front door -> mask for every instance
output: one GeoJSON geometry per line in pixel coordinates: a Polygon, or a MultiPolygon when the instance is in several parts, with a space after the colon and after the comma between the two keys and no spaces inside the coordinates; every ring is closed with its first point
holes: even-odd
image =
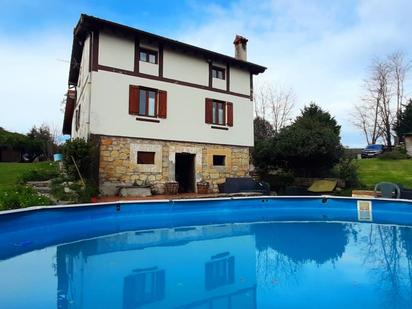
{"type": "Polygon", "coordinates": [[[176,153],[175,174],[175,178],[179,185],[179,193],[195,192],[195,154],[185,153],[176,153]]]}

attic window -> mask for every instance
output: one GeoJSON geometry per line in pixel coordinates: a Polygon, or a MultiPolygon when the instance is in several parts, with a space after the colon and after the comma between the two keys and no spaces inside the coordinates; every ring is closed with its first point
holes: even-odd
{"type": "Polygon", "coordinates": [[[154,164],[155,158],[155,152],[138,151],[137,156],[137,163],[140,164],[154,164]]]}
{"type": "Polygon", "coordinates": [[[213,155],[213,165],[216,166],[225,166],[225,155],[213,155]]]}
{"type": "Polygon", "coordinates": [[[139,60],[144,62],[148,62],[153,64],[157,64],[157,52],[155,51],[144,49],[140,49],[139,56],[139,60]]]}
{"type": "Polygon", "coordinates": [[[218,67],[213,66],[212,69],[212,77],[215,78],[224,80],[225,78],[225,69],[218,67]]]}

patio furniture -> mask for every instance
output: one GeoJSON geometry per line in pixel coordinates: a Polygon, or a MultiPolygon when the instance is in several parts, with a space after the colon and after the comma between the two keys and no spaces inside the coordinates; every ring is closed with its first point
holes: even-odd
{"type": "Polygon", "coordinates": [[[312,183],[312,185],[307,189],[309,192],[320,193],[332,193],[335,189],[337,185],[337,180],[317,180],[312,183]]]}
{"type": "Polygon", "coordinates": [[[400,189],[400,198],[403,199],[412,199],[412,189],[408,189],[403,186],[404,185],[399,184],[398,185],[400,189]]]}
{"type": "Polygon", "coordinates": [[[401,191],[399,186],[397,184],[389,182],[381,182],[376,185],[374,190],[375,192],[375,196],[377,196],[385,198],[400,198],[401,191]]]}
{"type": "Polygon", "coordinates": [[[256,192],[261,193],[265,195],[270,195],[270,187],[268,183],[257,181],[250,177],[240,177],[238,178],[226,178],[225,183],[219,185],[219,193],[229,193],[252,192],[256,192]]]}

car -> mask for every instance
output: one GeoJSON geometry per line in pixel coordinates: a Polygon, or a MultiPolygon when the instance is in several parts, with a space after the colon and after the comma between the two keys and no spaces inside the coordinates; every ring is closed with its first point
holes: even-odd
{"type": "Polygon", "coordinates": [[[384,145],[380,144],[369,144],[367,147],[362,150],[361,154],[361,158],[371,158],[376,157],[384,152],[384,145]]]}

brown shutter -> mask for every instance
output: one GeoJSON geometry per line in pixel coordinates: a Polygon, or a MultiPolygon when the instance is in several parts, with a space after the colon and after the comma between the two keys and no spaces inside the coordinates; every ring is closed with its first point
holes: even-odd
{"type": "Polygon", "coordinates": [[[138,86],[130,85],[129,88],[129,114],[138,114],[139,102],[139,88],[138,86]]]}
{"type": "Polygon", "coordinates": [[[167,92],[165,91],[159,90],[158,93],[159,96],[158,97],[159,101],[158,106],[158,117],[161,118],[167,118],[167,92]]]}
{"type": "Polygon", "coordinates": [[[227,125],[229,126],[233,126],[233,103],[229,102],[226,103],[227,109],[227,125]]]}
{"type": "Polygon", "coordinates": [[[205,105],[205,122],[209,124],[213,123],[213,100],[208,98],[206,98],[205,105]]]}

